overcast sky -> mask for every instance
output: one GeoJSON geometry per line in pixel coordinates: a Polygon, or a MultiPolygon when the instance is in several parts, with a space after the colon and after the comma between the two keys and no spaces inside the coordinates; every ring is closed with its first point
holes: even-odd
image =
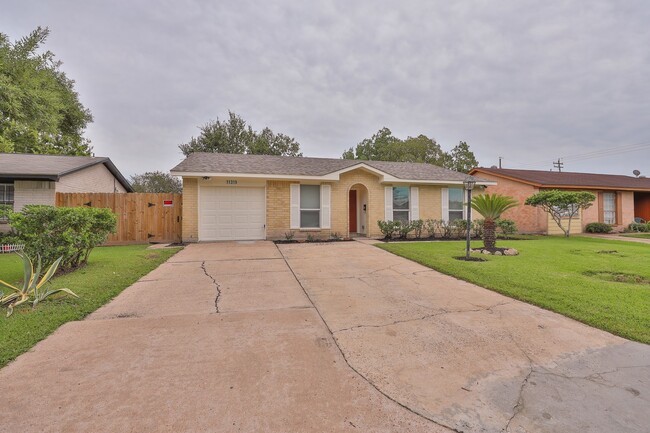
{"type": "Polygon", "coordinates": [[[566,158],[565,170],[629,174],[636,168],[650,176],[650,4],[647,0],[605,1],[274,1],[187,1],[0,0],[0,31],[17,40],[39,25],[50,27],[51,34],[46,47],[56,54],[95,119],[86,132],[98,156],[109,156],[126,175],[154,170],[167,171],[183,158],[177,146],[198,133],[198,126],[234,110],[258,130],[265,126],[297,138],[305,156],[340,157],[342,152],[386,125],[398,136],[425,134],[436,139],[446,151],[462,140],[467,141],[482,165],[494,165],[502,155],[504,167],[551,169],[551,159],[641,143],[649,145],[636,151],[580,160],[566,158]]]}

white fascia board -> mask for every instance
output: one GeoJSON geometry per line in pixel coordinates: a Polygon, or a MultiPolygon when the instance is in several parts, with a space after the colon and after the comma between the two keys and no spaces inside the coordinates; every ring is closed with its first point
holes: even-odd
{"type": "MultiPolygon", "coordinates": [[[[405,183],[410,184],[433,185],[464,185],[464,181],[456,180],[423,180],[403,179],[392,177],[390,178],[385,178],[381,183],[405,183]]],[[[481,186],[494,186],[498,184],[496,182],[488,181],[483,182],[476,182],[476,185],[481,186]]]]}
{"type": "Polygon", "coordinates": [[[322,176],[287,175],[273,174],[262,174],[240,173],[223,173],[201,172],[171,172],[171,175],[183,177],[212,177],[235,178],[267,179],[274,180],[309,180],[332,181],[339,181],[339,176],[332,173],[322,176]]]}

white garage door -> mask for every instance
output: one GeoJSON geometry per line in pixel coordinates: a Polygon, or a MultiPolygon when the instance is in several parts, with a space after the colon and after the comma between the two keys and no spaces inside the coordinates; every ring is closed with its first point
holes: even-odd
{"type": "Polygon", "coordinates": [[[201,187],[199,201],[200,220],[199,225],[199,241],[224,240],[253,240],[265,238],[265,189],[248,187],[201,187]]]}

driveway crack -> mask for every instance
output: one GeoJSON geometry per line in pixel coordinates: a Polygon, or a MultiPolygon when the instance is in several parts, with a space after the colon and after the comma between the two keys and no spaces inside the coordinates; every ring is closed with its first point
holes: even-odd
{"type": "Polygon", "coordinates": [[[457,433],[463,433],[462,431],[455,428],[442,422],[438,421],[416,409],[412,408],[390,396],[371,380],[365,376],[351,364],[341,346],[340,346],[331,329],[318,308],[289,263],[282,251],[276,244],[276,247],[284,260],[286,265],[301,288],[303,292],[318,315],[325,326],[338,350],[347,366],[363,380],[378,392],[386,398],[399,406],[415,415],[432,423],[450,430],[457,433]]]}
{"type": "Polygon", "coordinates": [[[214,304],[215,306],[216,313],[219,313],[219,303],[218,305],[221,295],[221,291],[219,283],[216,280],[212,275],[210,275],[206,268],[206,261],[202,261],[201,268],[206,276],[211,280],[216,289],[216,295],[214,304]]]}

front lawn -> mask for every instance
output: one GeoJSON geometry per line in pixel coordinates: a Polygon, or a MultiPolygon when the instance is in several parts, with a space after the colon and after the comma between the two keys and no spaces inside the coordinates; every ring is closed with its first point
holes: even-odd
{"type": "MultiPolygon", "coordinates": [[[[650,343],[650,251],[649,245],[582,237],[567,238],[550,236],[528,241],[499,241],[496,246],[517,248],[521,255],[513,257],[480,255],[489,261],[483,262],[468,262],[456,260],[454,256],[464,255],[464,242],[402,243],[377,244],[379,247],[442,272],[512,297],[565,315],[590,325],[636,341],[650,343]]],[[[479,247],[482,242],[472,242],[473,247],[479,247]]]]}
{"type": "MultiPolygon", "coordinates": [[[[65,323],[72,320],[80,320],[110,300],[141,277],[157,267],[176,252],[179,248],[171,248],[148,250],[146,245],[132,245],[130,246],[98,247],[92,251],[88,265],[72,273],[54,278],[51,283],[53,288],[67,287],[79,295],[78,299],[56,295],[39,304],[36,309],[32,309],[30,304],[24,304],[16,308],[12,316],[6,319],[6,308],[0,309],[0,367],[4,366],[65,323]]],[[[0,254],[0,279],[13,283],[22,280],[22,261],[14,254],[0,254]]]]}

